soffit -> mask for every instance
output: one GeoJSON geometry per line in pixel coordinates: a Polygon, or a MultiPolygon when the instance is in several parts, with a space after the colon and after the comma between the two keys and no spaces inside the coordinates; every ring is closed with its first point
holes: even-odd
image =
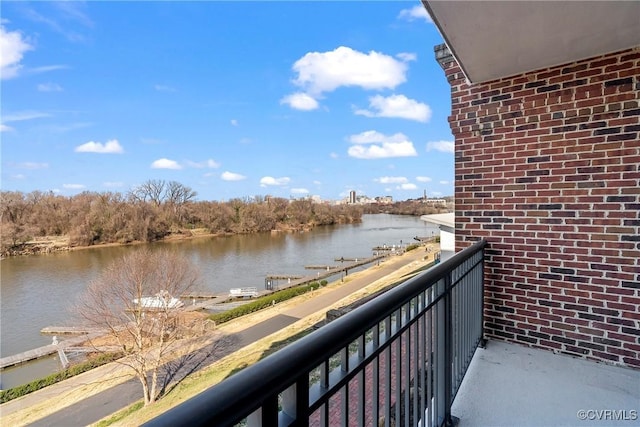
{"type": "Polygon", "coordinates": [[[424,5],[442,34],[449,48],[471,82],[482,82],[567,63],[629,48],[640,46],[640,1],[437,1],[423,0],[424,5]]]}

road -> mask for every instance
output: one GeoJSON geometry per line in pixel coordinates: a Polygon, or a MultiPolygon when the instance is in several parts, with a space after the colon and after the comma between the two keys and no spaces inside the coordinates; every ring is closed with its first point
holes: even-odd
{"type": "MultiPolygon", "coordinates": [[[[273,310],[273,315],[261,322],[227,336],[227,344],[220,349],[206,353],[198,351],[181,358],[179,366],[172,367],[173,379],[181,378],[192,372],[205,367],[224,356],[286,327],[305,317],[321,311],[326,311],[329,307],[358,290],[396,271],[401,267],[423,259],[426,252],[421,248],[396,257],[392,257],[384,262],[377,268],[371,268],[338,286],[331,287],[331,291],[316,296],[283,310],[273,310]]],[[[27,425],[52,427],[57,426],[63,427],[84,426],[95,422],[127,406],[141,398],[141,385],[136,379],[127,381],[79,401],[27,425]]],[[[10,413],[24,408],[28,405],[35,405],[38,400],[50,398],[55,395],[56,384],[47,388],[49,392],[30,395],[25,399],[9,402],[0,406],[0,412],[3,418],[10,413]]],[[[65,381],[67,389],[73,386],[74,378],[65,381]]],[[[86,379],[77,385],[86,384],[86,379]]]]}

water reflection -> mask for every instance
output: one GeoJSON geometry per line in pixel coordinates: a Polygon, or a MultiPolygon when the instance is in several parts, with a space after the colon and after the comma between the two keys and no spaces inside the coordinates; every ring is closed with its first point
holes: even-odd
{"type": "MultiPolygon", "coordinates": [[[[255,286],[262,290],[266,274],[309,275],[303,266],[312,264],[333,265],[335,258],[346,257],[364,258],[372,254],[371,247],[386,244],[411,243],[414,236],[430,236],[438,230],[414,217],[383,215],[364,215],[363,224],[325,226],[301,233],[267,233],[218,237],[203,237],[190,240],[150,244],[150,248],[169,248],[180,251],[192,260],[201,270],[203,291],[217,293],[236,287],[255,286]]],[[[0,291],[2,295],[0,353],[3,357],[51,343],[51,337],[40,335],[39,330],[46,326],[65,324],[69,317],[69,307],[90,281],[114,260],[144,246],[134,246],[97,248],[45,255],[9,258],[1,261],[0,291]]]]}

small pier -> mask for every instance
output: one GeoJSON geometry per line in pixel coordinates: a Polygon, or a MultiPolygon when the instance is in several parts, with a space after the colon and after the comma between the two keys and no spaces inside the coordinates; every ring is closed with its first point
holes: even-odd
{"type": "Polygon", "coordinates": [[[17,354],[10,356],[4,357],[0,359],[0,370],[1,370],[24,363],[51,355],[72,346],[77,346],[92,338],[98,337],[101,333],[97,332],[91,334],[74,337],[58,342],[58,344],[51,344],[17,354]]]}
{"type": "Polygon", "coordinates": [[[50,335],[83,335],[100,332],[102,331],[98,328],[88,328],[68,326],[50,326],[43,328],[40,332],[41,334],[50,335]]]}
{"type": "Polygon", "coordinates": [[[181,295],[180,298],[183,299],[212,299],[220,297],[220,294],[216,294],[203,292],[192,292],[190,293],[181,295]]]}
{"type": "Polygon", "coordinates": [[[304,267],[305,269],[316,270],[327,270],[327,271],[333,268],[335,268],[335,266],[323,265],[308,265],[304,267]]]}
{"type": "Polygon", "coordinates": [[[296,275],[267,275],[266,278],[268,280],[298,280],[304,278],[304,276],[296,275]]]}
{"type": "Polygon", "coordinates": [[[371,249],[374,251],[382,252],[385,251],[394,251],[398,250],[398,252],[401,248],[398,246],[399,247],[393,246],[378,246],[371,249]]]}
{"type": "MultiPolygon", "coordinates": [[[[274,283],[275,280],[287,280],[287,284],[281,289],[297,286],[304,285],[324,279],[343,272],[348,275],[348,270],[356,268],[379,260],[386,257],[386,254],[382,254],[367,258],[355,258],[347,265],[343,265],[331,268],[322,272],[318,271],[316,276],[306,276],[302,277],[298,276],[276,275],[270,275],[265,278],[265,289],[270,290],[281,288],[274,283]]],[[[335,261],[347,261],[350,259],[344,258],[340,258],[335,261]]]]}

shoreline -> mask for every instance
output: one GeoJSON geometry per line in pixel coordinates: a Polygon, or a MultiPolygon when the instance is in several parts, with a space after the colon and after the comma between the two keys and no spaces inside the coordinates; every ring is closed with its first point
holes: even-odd
{"type": "MultiPolygon", "coordinates": [[[[402,255],[389,257],[379,264],[354,273],[342,283],[340,279],[330,282],[327,286],[311,293],[303,295],[219,326],[214,332],[228,334],[241,332],[248,327],[263,322],[269,318],[280,315],[291,310],[295,310],[304,303],[318,296],[338,291],[348,286],[354,281],[368,282],[366,286],[343,297],[313,314],[303,316],[297,324],[304,324],[323,316],[327,310],[364,297],[369,293],[391,284],[408,271],[430,262],[439,245],[431,244],[421,246],[413,251],[406,252],[402,255]],[[378,272],[388,267],[393,267],[393,272],[379,279],[371,280],[378,272]],[[435,249],[425,253],[427,246],[435,249]]],[[[129,374],[121,370],[114,362],[24,396],[1,405],[0,411],[6,421],[10,420],[17,425],[25,425],[36,421],[58,411],[80,402],[84,399],[123,382],[130,378],[129,374]]],[[[296,328],[292,325],[276,333],[263,338],[246,346],[247,350],[259,346],[268,347],[271,341],[276,341],[286,335],[291,335],[296,328]]],[[[240,348],[224,360],[234,360],[240,364],[244,348],[240,348]]],[[[199,344],[204,345],[209,341],[204,336],[199,344]]],[[[221,359],[218,363],[225,362],[221,359]]]]}
{"type": "Polygon", "coordinates": [[[13,257],[25,256],[44,255],[65,252],[80,251],[88,249],[95,249],[111,247],[119,247],[168,242],[175,242],[196,239],[231,236],[243,234],[272,233],[270,234],[285,233],[293,233],[304,232],[312,230],[316,226],[302,226],[298,227],[279,228],[263,232],[240,233],[222,232],[215,233],[206,232],[201,228],[190,230],[180,230],[179,232],[171,233],[161,239],[147,242],[140,241],[124,242],[126,243],[116,242],[101,243],[92,245],[85,245],[71,246],[69,243],[70,238],[68,235],[39,237],[12,248],[4,250],[0,256],[0,260],[13,257]]]}

